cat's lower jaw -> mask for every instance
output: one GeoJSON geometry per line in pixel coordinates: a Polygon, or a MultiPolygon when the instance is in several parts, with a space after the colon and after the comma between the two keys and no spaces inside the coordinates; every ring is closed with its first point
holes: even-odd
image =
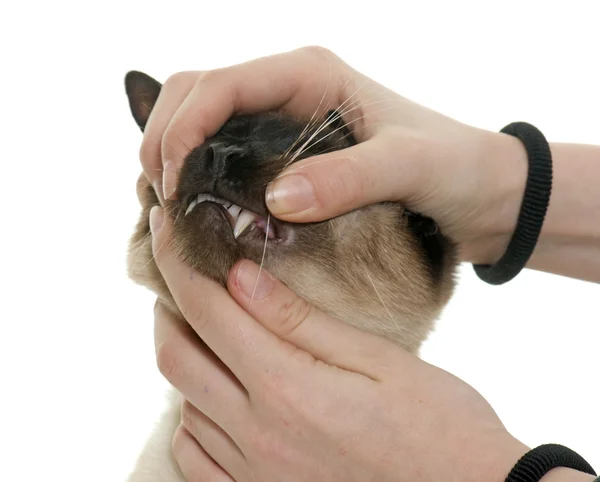
{"type": "Polygon", "coordinates": [[[181,407],[182,397],[175,389],[170,390],[167,408],[161,417],[156,427],[138,459],[134,470],[130,475],[126,482],[187,482],[180,470],[172,452],[172,442],[175,432],[181,421],[181,407]]]}

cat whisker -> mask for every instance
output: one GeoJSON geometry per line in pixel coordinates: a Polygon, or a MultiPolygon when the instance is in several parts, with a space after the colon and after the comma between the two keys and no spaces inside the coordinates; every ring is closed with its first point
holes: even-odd
{"type": "Polygon", "coordinates": [[[299,166],[294,166],[294,168],[284,173],[282,173],[275,177],[274,180],[276,180],[288,175],[292,174],[300,170],[313,165],[318,164],[322,162],[329,161],[345,159],[345,157],[336,157],[334,158],[321,159],[299,166]]]}
{"type": "Polygon", "coordinates": [[[367,117],[393,108],[397,108],[399,106],[388,106],[388,107],[369,113],[363,115],[337,128],[328,134],[321,138],[315,141],[314,143],[304,147],[302,151],[297,153],[294,159],[313,147],[327,138],[340,130],[345,128],[352,124],[361,120],[367,117]]]}
{"type": "Polygon", "coordinates": [[[129,276],[131,277],[136,271],[137,265],[140,259],[142,249],[145,247],[145,242],[148,237],[152,234],[148,232],[137,241],[138,246],[135,252],[135,260],[131,267],[129,271],[129,276]]]}
{"type": "Polygon", "coordinates": [[[153,254],[147,263],[142,266],[142,270],[146,267],[153,261],[154,261],[155,257],[169,240],[165,240],[157,250],[155,254],[154,252],[153,254]]]}
{"type": "MultiPolygon", "coordinates": [[[[337,116],[333,121],[335,121],[341,118],[351,112],[356,110],[380,103],[385,102],[385,99],[377,100],[379,96],[377,94],[369,98],[365,98],[361,103],[361,99],[357,99],[351,102],[346,106],[342,108],[344,103],[338,107],[336,112],[337,116]]],[[[331,117],[328,117],[323,123],[321,127],[325,127],[331,117]]],[[[371,94],[372,90],[366,93],[365,95],[371,94]]]]}
{"type": "Polygon", "coordinates": [[[327,94],[331,80],[332,71],[331,70],[331,66],[330,64],[329,79],[327,83],[325,90],[319,103],[317,107],[313,113],[310,119],[302,131],[290,147],[286,151],[282,156],[284,158],[288,155],[302,137],[312,126],[313,121],[317,119],[317,114],[327,94]]]}
{"type": "MultiPolygon", "coordinates": [[[[341,116],[335,117],[336,113],[332,112],[331,114],[324,119],[321,125],[317,127],[308,142],[324,128],[332,122],[338,119],[341,116]],[[334,117],[332,120],[332,116],[334,117]]],[[[365,81],[360,87],[343,102],[337,107],[337,110],[341,109],[349,100],[359,92],[361,88],[365,85],[367,81],[365,81]]],[[[287,150],[283,157],[285,157],[297,143],[298,141],[307,130],[308,129],[304,129],[302,134],[299,137],[294,143],[291,148],[287,150]]],[[[348,79],[344,85],[343,89],[345,89],[349,82],[348,79]]],[[[355,99],[357,100],[351,102],[350,105],[360,101],[360,99],[355,99]]],[[[318,110],[318,107],[315,112],[315,114],[318,110]]]]}
{"type": "MultiPolygon", "coordinates": [[[[353,111],[375,104],[385,102],[383,100],[372,102],[370,101],[377,98],[377,94],[369,99],[365,102],[361,102],[361,98],[357,98],[351,101],[352,97],[353,99],[369,80],[365,80],[362,84],[337,107],[337,110],[329,114],[305,142],[290,158],[284,166],[284,169],[288,167],[304,152],[306,152],[311,141],[324,129],[344,116],[353,111]]],[[[381,89],[381,86],[375,86],[364,94],[368,95],[378,88],[381,89]]],[[[280,157],[284,158],[289,155],[290,148],[280,157]]],[[[349,82],[349,79],[344,85],[343,89],[345,89],[349,82]]],[[[298,140],[297,138],[292,147],[297,144],[298,140]]],[[[345,126],[349,125],[346,122],[345,126]]]]}
{"type": "Polygon", "coordinates": [[[373,280],[369,273],[367,272],[366,274],[370,281],[376,294],[380,301],[382,305],[386,311],[391,322],[395,325],[397,329],[401,331],[401,328],[397,321],[392,317],[391,313],[384,302],[382,297],[377,289],[373,280]]]}
{"type": "MultiPolygon", "coordinates": [[[[324,129],[344,116],[353,111],[372,105],[385,102],[381,100],[379,101],[360,103],[356,106],[354,101],[343,111],[339,112],[335,112],[331,114],[325,119],[321,125],[297,151],[293,155],[285,166],[288,167],[301,155],[324,138],[318,139],[315,143],[311,145],[310,142],[324,129]]],[[[334,132],[366,117],[366,114],[346,123],[335,131],[334,132]]]]}
{"type": "Polygon", "coordinates": [[[270,212],[267,217],[267,222],[265,232],[265,239],[264,243],[262,256],[258,274],[250,301],[249,308],[251,308],[256,292],[261,273],[263,268],[266,255],[266,251],[268,242],[268,235],[270,224],[270,220],[271,214],[270,216],[270,212]]]}
{"type": "Polygon", "coordinates": [[[285,167],[287,167],[292,164],[299,155],[306,150],[306,147],[321,131],[332,123],[336,121],[339,117],[335,117],[335,114],[331,113],[325,120],[321,125],[305,142],[291,157],[285,167]]]}
{"type": "MultiPolygon", "coordinates": [[[[151,257],[149,261],[141,268],[142,270],[146,267],[154,260],[156,256],[164,246],[169,240],[170,239],[166,239],[161,245],[151,257]]],[[[180,209],[175,218],[174,222],[173,220],[173,225],[175,225],[179,219],[181,213],[180,209]]],[[[168,213],[169,215],[172,213],[168,213]]]]}
{"type": "MultiPolygon", "coordinates": [[[[292,145],[285,152],[280,158],[284,158],[288,156],[292,150],[297,144],[299,140],[303,138],[303,136],[307,134],[313,126],[309,123],[304,129],[292,145]]],[[[311,134],[311,136],[307,142],[309,142],[311,138],[318,134],[324,127],[324,125],[331,117],[334,113],[330,113],[320,126],[315,127],[315,132],[311,134]]],[[[318,106],[317,108],[313,116],[318,112],[318,106]]],[[[286,167],[290,164],[288,163],[285,167],[286,167]]],[[[312,122],[312,117],[311,120],[312,122]]]]}

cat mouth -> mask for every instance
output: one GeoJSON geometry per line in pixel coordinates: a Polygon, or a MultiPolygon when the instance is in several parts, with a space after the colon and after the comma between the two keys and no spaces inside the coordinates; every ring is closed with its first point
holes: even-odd
{"type": "Polygon", "coordinates": [[[280,225],[271,218],[268,220],[261,216],[249,210],[243,208],[225,199],[219,198],[207,193],[200,193],[191,201],[185,212],[184,217],[189,215],[198,206],[202,204],[208,203],[216,205],[221,211],[231,226],[234,239],[238,239],[243,234],[255,230],[262,232],[260,237],[266,235],[268,240],[281,240],[283,232],[280,225]],[[278,225],[280,229],[277,229],[278,225]]]}

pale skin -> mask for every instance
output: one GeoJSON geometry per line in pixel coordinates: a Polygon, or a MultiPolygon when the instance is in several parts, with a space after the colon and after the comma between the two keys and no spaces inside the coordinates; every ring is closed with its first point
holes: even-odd
{"type": "MultiPolygon", "coordinates": [[[[508,433],[488,403],[472,388],[450,374],[428,364],[384,340],[358,331],[314,309],[263,271],[257,292],[265,296],[250,303],[245,287],[256,280],[259,267],[248,261],[239,262],[231,271],[227,290],[197,275],[190,277],[188,267],[180,263],[164,243],[172,224],[157,207],[152,211],[153,241],[157,263],[191,329],[181,327],[158,303],[155,316],[157,361],[162,373],[185,397],[182,423],[174,438],[174,452],[187,480],[286,481],[323,480],[502,481],[518,458],[529,449],[508,433]],[[208,346],[199,345],[197,334],[208,346]]],[[[512,137],[471,127],[417,105],[358,73],[333,54],[320,48],[307,48],[211,72],[184,72],[171,77],[165,84],[145,131],[140,157],[147,177],[164,197],[172,197],[178,171],[188,151],[216,131],[231,114],[280,108],[309,119],[318,105],[356,107],[344,116],[361,142],[355,147],[298,162],[280,177],[267,192],[266,201],[273,215],[285,220],[300,222],[321,220],[377,201],[396,200],[417,211],[432,217],[459,243],[462,261],[491,264],[502,255],[516,223],[526,178],[527,160],[522,144],[512,137]],[[309,188],[302,192],[298,178],[309,188]]],[[[600,146],[551,144],[555,171],[553,193],[546,222],[529,268],[600,282],[600,196],[596,188],[600,173],[600,146]]],[[[571,469],[553,469],[542,481],[590,481],[594,478],[571,469]]]]}

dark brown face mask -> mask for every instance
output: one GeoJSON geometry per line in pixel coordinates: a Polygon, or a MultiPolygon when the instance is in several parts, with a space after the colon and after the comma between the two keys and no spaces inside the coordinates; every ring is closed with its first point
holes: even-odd
{"type": "MultiPolygon", "coordinates": [[[[174,219],[171,243],[178,256],[198,272],[224,284],[235,261],[245,258],[261,264],[275,276],[318,307],[362,329],[386,335],[413,349],[422,341],[433,320],[452,292],[455,263],[455,247],[438,231],[432,221],[417,215],[410,215],[397,203],[382,203],[366,207],[324,222],[300,224],[287,223],[270,216],[264,201],[266,186],[291,164],[305,158],[350,147],[357,143],[337,112],[332,111],[309,127],[306,123],[278,113],[264,113],[231,118],[214,136],[192,150],[185,160],[180,174],[175,200],[167,201],[164,209],[174,219]]],[[[165,299],[172,300],[153,262],[149,240],[148,214],[152,206],[159,203],[150,185],[142,185],[140,189],[143,212],[132,242],[130,259],[136,249],[143,259],[130,266],[133,279],[148,286],[165,299]]],[[[161,84],[141,72],[130,72],[126,77],[126,89],[133,116],[142,132],[160,92],[161,84]]]]}

